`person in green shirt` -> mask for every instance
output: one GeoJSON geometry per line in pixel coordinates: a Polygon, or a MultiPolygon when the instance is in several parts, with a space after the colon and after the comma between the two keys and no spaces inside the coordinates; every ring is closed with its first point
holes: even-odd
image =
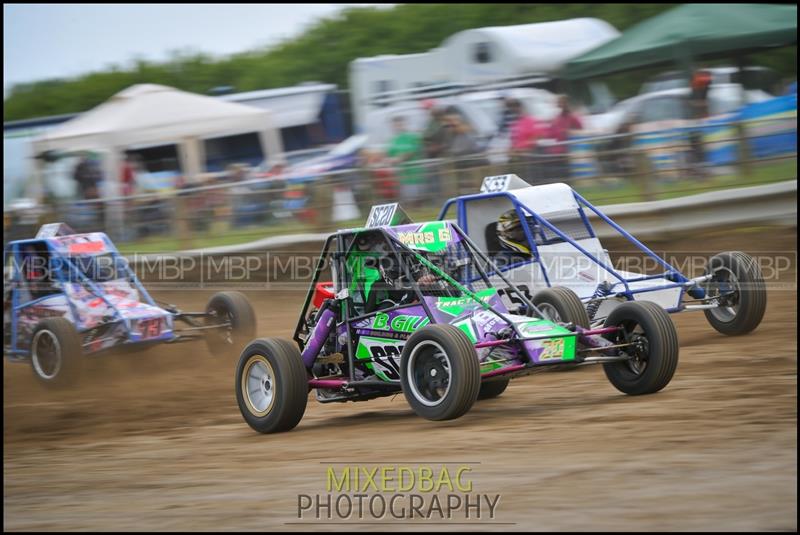
{"type": "Polygon", "coordinates": [[[392,119],[393,128],[395,133],[389,144],[387,152],[391,162],[397,166],[397,174],[401,187],[401,200],[412,205],[417,205],[422,201],[424,178],[423,170],[417,162],[421,159],[422,151],[421,135],[407,131],[404,117],[397,116],[392,119]]]}

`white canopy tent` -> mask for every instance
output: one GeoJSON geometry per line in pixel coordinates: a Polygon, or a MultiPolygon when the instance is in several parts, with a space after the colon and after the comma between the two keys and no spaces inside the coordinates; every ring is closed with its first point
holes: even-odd
{"type": "Polygon", "coordinates": [[[71,151],[88,150],[100,152],[105,156],[105,175],[108,180],[107,197],[119,195],[120,159],[126,148],[137,145],[162,143],[178,145],[182,167],[187,183],[193,183],[204,169],[204,153],[202,139],[255,132],[259,134],[264,155],[269,160],[277,160],[283,151],[281,140],[269,111],[154,84],[140,84],[129,87],[93,109],[33,139],[34,154],[38,155],[48,151],[71,151]]]}

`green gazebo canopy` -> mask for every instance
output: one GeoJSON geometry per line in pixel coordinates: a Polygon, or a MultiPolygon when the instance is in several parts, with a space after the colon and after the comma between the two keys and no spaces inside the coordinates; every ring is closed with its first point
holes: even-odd
{"type": "Polygon", "coordinates": [[[631,27],[619,37],[568,62],[563,75],[568,79],[581,79],[667,63],[687,64],[693,58],[728,57],[760,49],[780,47],[790,45],[797,42],[797,5],[748,4],[685,4],[631,27]]]}

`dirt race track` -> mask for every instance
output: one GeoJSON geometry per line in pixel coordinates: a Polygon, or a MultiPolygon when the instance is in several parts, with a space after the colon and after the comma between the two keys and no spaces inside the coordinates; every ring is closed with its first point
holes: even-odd
{"type": "MultiPolygon", "coordinates": [[[[429,529],[437,527],[385,519],[386,524],[319,524],[306,516],[297,526],[298,494],[325,494],[326,468],[332,462],[371,466],[470,463],[475,492],[501,495],[495,518],[450,525],[442,521],[439,529],[570,530],[797,530],[797,303],[796,266],[781,276],[784,288],[770,288],[767,317],[754,334],[730,339],[713,331],[699,312],[674,315],[681,344],[681,360],[672,383],[658,395],[628,398],[611,387],[600,368],[592,365],[572,372],[544,373],[514,381],[502,397],[477,403],[464,418],[442,424],[415,417],[402,396],[359,403],[320,405],[311,399],[304,419],[294,431],[272,436],[257,435],[244,423],[235,402],[233,386],[235,359],[214,360],[201,343],[170,346],[140,354],[94,360],[79,390],[53,393],[37,386],[27,365],[4,363],[4,530],[126,530],[429,529]]],[[[659,246],[685,251],[734,248],[746,251],[796,251],[796,232],[755,232],[659,246]]],[[[302,296],[297,292],[252,292],[261,336],[290,336],[302,296]]],[[[188,309],[203,307],[210,291],[159,292],[157,296],[188,309]]]]}

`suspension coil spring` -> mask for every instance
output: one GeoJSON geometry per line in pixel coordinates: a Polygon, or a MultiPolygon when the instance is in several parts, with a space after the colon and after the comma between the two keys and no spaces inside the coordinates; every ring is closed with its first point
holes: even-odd
{"type": "Polygon", "coordinates": [[[600,298],[607,296],[611,293],[612,285],[607,282],[609,281],[603,281],[598,286],[592,296],[586,308],[589,319],[593,320],[602,302],[600,298]]]}

